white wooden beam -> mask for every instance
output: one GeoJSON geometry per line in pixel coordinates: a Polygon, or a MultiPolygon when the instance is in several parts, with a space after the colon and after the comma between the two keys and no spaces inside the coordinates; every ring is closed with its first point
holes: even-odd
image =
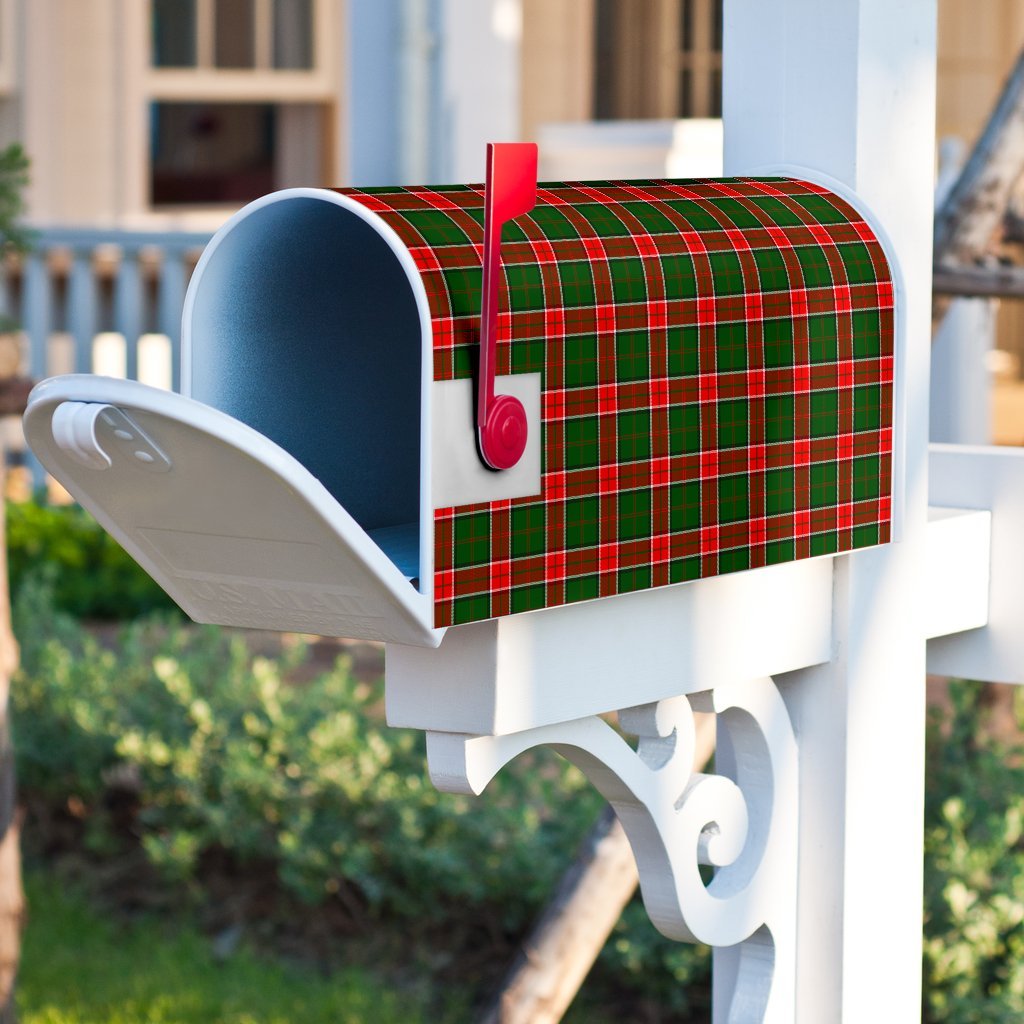
{"type": "Polygon", "coordinates": [[[856,191],[884,226],[904,279],[897,404],[898,430],[906,430],[898,472],[904,481],[901,543],[836,560],[834,587],[834,660],[830,665],[796,673],[781,682],[800,742],[800,853],[797,1021],[804,1024],[920,1019],[920,998],[925,632],[919,589],[925,566],[932,197],[934,168],[935,0],[845,0],[729,0],[726,6],[724,68],[725,170],[737,174],[773,166],[800,165],[826,173],[856,191]]]}

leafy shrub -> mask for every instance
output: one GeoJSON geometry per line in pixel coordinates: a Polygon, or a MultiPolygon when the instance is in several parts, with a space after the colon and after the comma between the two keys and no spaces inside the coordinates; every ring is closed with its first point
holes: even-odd
{"type": "MultiPolygon", "coordinates": [[[[578,771],[549,752],[528,755],[500,774],[481,799],[438,793],[427,779],[421,733],[387,728],[380,720],[382,686],[353,681],[344,660],[310,682],[290,684],[287,677],[304,655],[298,650],[280,662],[253,656],[240,634],[155,617],[126,626],[116,647],[106,649],[69,617],[54,609],[49,584],[27,578],[15,606],[15,627],[22,646],[22,669],[11,691],[17,726],[16,746],[22,793],[59,808],[72,800],[86,818],[91,846],[110,850],[117,840],[106,796],[112,786],[135,786],[139,810],[132,824],[151,862],[174,880],[198,887],[204,856],[215,850],[240,866],[274,864],[282,886],[311,906],[354,895],[370,914],[400,921],[411,934],[484,932],[514,936],[530,925],[600,810],[601,800],[578,771]]],[[[633,910],[608,945],[599,974],[636,985],[680,1012],[696,997],[677,982],[706,975],[706,953],[661,939],[641,912],[633,910]]]]}
{"type": "MultiPolygon", "coordinates": [[[[421,736],[380,724],[381,686],[353,681],[344,662],[306,684],[286,681],[303,656],[299,648],[282,661],[254,658],[239,634],[184,625],[177,617],[152,617],[125,627],[118,647],[109,650],[55,606],[53,576],[22,575],[15,605],[15,624],[22,648],[22,669],[11,691],[22,792],[60,807],[72,801],[84,810],[92,846],[110,849],[116,833],[105,798],[113,787],[129,784],[137,790],[139,808],[133,827],[151,861],[173,879],[198,887],[203,856],[218,850],[239,864],[273,864],[283,886],[312,907],[354,892],[369,913],[400,921],[409,934],[465,932],[474,920],[512,936],[529,925],[597,814],[601,802],[575,769],[542,753],[504,770],[479,800],[437,793],[426,778],[421,736]]],[[[924,1020],[930,1024],[1006,1024],[1024,1019],[1024,744],[1007,747],[990,738],[977,685],[961,683],[952,689],[953,710],[929,723],[925,837],[924,1020]]],[[[662,940],[634,899],[616,928],[587,987],[627,984],[680,1019],[706,1011],[708,950],[662,940]]],[[[76,556],[59,554],[44,561],[74,565],[76,556]]]]}
{"type": "Polygon", "coordinates": [[[26,577],[44,575],[50,580],[56,607],[69,614],[89,619],[128,620],[155,610],[173,610],[177,607],[166,594],[86,511],[77,505],[53,506],[30,502],[8,502],[7,507],[7,534],[9,567],[12,592],[16,597],[26,577]]]}
{"type": "Polygon", "coordinates": [[[925,845],[925,1021],[930,1022],[1009,1024],[1024,1019],[1024,749],[1019,742],[1010,748],[994,739],[987,728],[981,686],[959,682],[951,687],[952,713],[932,720],[929,736],[925,845]]]}

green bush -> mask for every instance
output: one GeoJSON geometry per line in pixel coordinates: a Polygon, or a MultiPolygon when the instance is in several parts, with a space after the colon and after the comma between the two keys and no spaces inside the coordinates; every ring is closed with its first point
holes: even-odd
{"type": "MultiPolygon", "coordinates": [[[[464,933],[476,928],[513,936],[529,925],[600,809],[600,800],[577,771],[547,753],[525,758],[503,771],[480,800],[437,793],[426,778],[421,736],[384,727],[380,720],[381,686],[353,681],[344,662],[306,684],[290,684],[287,677],[304,655],[300,648],[280,662],[254,657],[238,633],[184,625],[176,616],[151,617],[125,627],[119,645],[108,649],[55,606],[96,609],[94,600],[79,599],[66,576],[88,575],[79,554],[55,524],[70,522],[100,550],[88,518],[74,510],[39,510],[24,505],[11,519],[24,558],[28,535],[46,538],[44,564],[70,567],[55,582],[52,569],[33,576],[22,562],[14,613],[24,664],[12,690],[22,793],[60,808],[72,800],[84,816],[90,845],[108,851],[119,841],[107,799],[113,787],[129,785],[137,791],[138,813],[131,826],[153,864],[175,881],[197,889],[204,856],[216,851],[240,866],[272,864],[284,889],[311,906],[354,895],[368,914],[398,922],[411,934],[464,933]]],[[[924,1020],[930,1024],[1001,1024],[1024,1019],[1024,745],[1002,746],[987,731],[979,686],[961,683],[952,689],[953,711],[929,723],[925,845],[924,1020]]],[[[656,934],[636,900],[621,919],[587,987],[626,983],[681,1019],[706,1007],[708,950],[669,942],[656,934]]],[[[118,610],[128,605],[119,584],[108,582],[106,599],[118,610]]]]}
{"type": "Polygon", "coordinates": [[[9,569],[12,593],[16,597],[27,577],[44,575],[50,580],[56,607],[69,614],[88,619],[127,620],[157,610],[173,610],[177,607],[166,594],[95,520],[88,512],[76,505],[53,506],[32,502],[8,502],[6,507],[9,569]]]}
{"type": "MultiPolygon", "coordinates": [[[[116,647],[106,649],[73,620],[54,609],[49,585],[26,579],[15,606],[15,627],[22,646],[22,668],[12,689],[20,782],[24,795],[59,809],[71,800],[87,823],[87,840],[95,850],[112,850],[120,839],[107,796],[112,787],[129,785],[137,791],[138,814],[131,825],[151,861],[173,881],[201,887],[203,859],[214,852],[239,866],[273,864],[283,887],[310,906],[354,897],[370,916],[396,922],[410,935],[504,934],[509,942],[531,923],[600,810],[601,800],[578,771],[548,751],[526,756],[502,772],[481,799],[438,793],[427,779],[421,733],[387,728],[381,721],[382,686],[353,681],[345,661],[307,683],[287,682],[303,652],[277,662],[252,655],[240,634],[155,617],[126,626],[116,647]]],[[[706,975],[706,953],[661,939],[640,913],[627,916],[602,960],[604,976],[633,983],[678,1012],[706,1000],[706,992],[681,989],[678,981],[706,975]]]]}
{"type": "Polygon", "coordinates": [[[951,688],[952,713],[932,720],[929,733],[925,844],[925,1021],[955,1024],[1007,1024],[1024,1020],[1024,747],[1019,742],[1010,747],[994,739],[987,728],[982,689],[978,684],[958,683],[951,688]]]}

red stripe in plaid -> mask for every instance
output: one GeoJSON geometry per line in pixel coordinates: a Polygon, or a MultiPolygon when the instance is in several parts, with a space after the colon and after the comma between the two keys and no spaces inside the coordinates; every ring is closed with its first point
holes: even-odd
{"type": "Polygon", "coordinates": [[[768,532],[767,518],[763,516],[752,516],[748,522],[748,528],[746,544],[751,547],[760,548],[767,542],[768,532]]]}
{"type": "MultiPolygon", "coordinates": [[[[539,265],[552,265],[557,264],[558,260],[553,244],[545,238],[531,238],[528,242],[533,261],[539,265]]],[[[509,246],[507,250],[503,250],[506,266],[517,261],[513,260],[514,247],[509,246]]]]}
{"type": "Polygon", "coordinates": [[[544,570],[546,583],[551,584],[564,582],[566,578],[567,557],[565,550],[560,548],[547,551],[545,557],[544,570]]]}
{"type": "Polygon", "coordinates": [[[616,542],[605,542],[600,545],[598,550],[599,558],[599,571],[603,574],[609,576],[617,571],[619,567],[619,544],[616,542]]]}
{"type": "Polygon", "coordinates": [[[806,539],[810,537],[812,532],[811,512],[807,509],[802,509],[793,514],[793,538],[806,539]]]}
{"type": "Polygon", "coordinates": [[[719,475],[720,452],[715,448],[700,452],[700,476],[702,480],[709,480],[716,479],[719,475]]]}
{"type": "Polygon", "coordinates": [[[700,552],[702,556],[706,556],[718,554],[720,547],[720,528],[717,523],[700,528],[700,552]]]}
{"type": "Polygon", "coordinates": [[[809,439],[799,438],[792,443],[792,464],[796,467],[805,467],[811,465],[811,443],[809,439]]]}

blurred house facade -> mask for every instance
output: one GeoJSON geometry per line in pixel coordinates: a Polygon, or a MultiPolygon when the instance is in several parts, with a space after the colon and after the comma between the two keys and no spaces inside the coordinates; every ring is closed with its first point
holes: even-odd
{"type": "MultiPolygon", "coordinates": [[[[33,161],[28,219],[40,229],[36,250],[25,262],[0,272],[0,310],[18,316],[25,328],[26,368],[35,377],[72,370],[127,374],[169,387],[178,384],[180,311],[185,285],[198,252],[213,230],[246,201],[284,187],[479,181],[487,140],[529,138],[541,141],[541,175],[548,178],[712,174],[719,168],[723,0],[0,0],[0,145],[21,140],[33,161]]],[[[939,0],[940,27],[938,132],[973,144],[1024,41],[1024,5],[1017,0],[939,0]]]]}
{"type": "MultiPolygon", "coordinates": [[[[547,123],[717,117],[720,109],[722,0],[0,0],[0,143],[20,139],[32,157],[31,216],[39,224],[208,229],[253,196],[291,185],[469,180],[482,174],[482,144],[489,138],[536,138],[547,123]]],[[[940,0],[939,133],[973,142],[1024,39],[1024,6],[1015,0],[940,0]]]]}

